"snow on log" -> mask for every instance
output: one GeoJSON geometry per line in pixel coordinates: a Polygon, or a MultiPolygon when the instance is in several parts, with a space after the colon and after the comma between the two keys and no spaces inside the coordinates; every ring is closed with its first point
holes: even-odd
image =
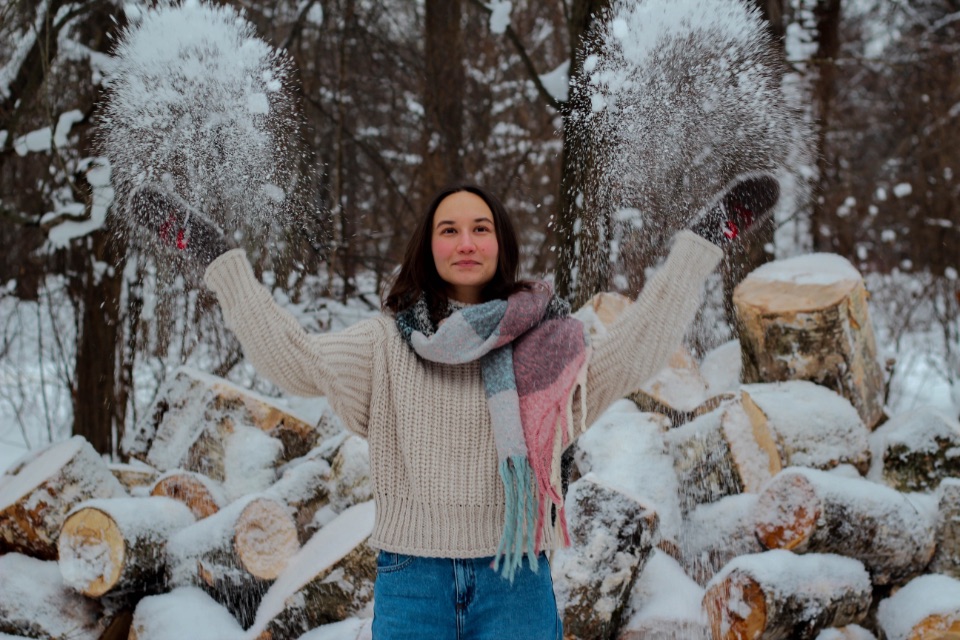
{"type": "Polygon", "coordinates": [[[330,496],[330,504],[338,513],[354,505],[373,499],[373,487],[370,477],[369,446],[367,440],[351,434],[345,438],[332,458],[329,484],[330,496]]]}
{"type": "Polygon", "coordinates": [[[178,468],[201,473],[221,483],[229,499],[265,489],[276,479],[276,467],[284,461],[305,453],[316,443],[313,427],[287,413],[264,398],[233,385],[222,379],[182,367],[171,379],[157,400],[130,453],[136,456],[143,440],[151,441],[144,460],[159,470],[166,471],[178,468]],[[294,447],[288,443],[295,433],[302,433],[306,439],[294,447]]]}
{"type": "Polygon", "coordinates": [[[372,640],[372,618],[358,618],[354,617],[342,621],[320,626],[301,636],[297,640],[372,640]]]}
{"type": "Polygon", "coordinates": [[[318,511],[328,505],[330,499],[331,465],[322,459],[308,459],[288,467],[279,480],[265,491],[263,495],[275,498],[285,503],[294,515],[300,543],[304,544],[320,527],[316,518],[318,511]]]}
{"type": "Polygon", "coordinates": [[[868,615],[873,590],[869,577],[861,562],[850,558],[828,554],[796,555],[788,551],[775,550],[738,557],[730,562],[707,586],[704,602],[714,640],[761,638],[765,640],[812,640],[824,627],[837,627],[860,622],[868,615]]]}
{"type": "Polygon", "coordinates": [[[242,638],[244,633],[237,621],[226,609],[214,600],[204,591],[195,587],[179,587],[167,593],[145,597],[139,601],[135,610],[128,640],[225,640],[242,638]]]}
{"type": "Polygon", "coordinates": [[[870,437],[873,460],[868,477],[903,491],[934,491],[944,477],[960,477],[960,425],[956,419],[932,408],[925,407],[895,416],[878,428],[870,437]]]}
{"type": "Polygon", "coordinates": [[[950,577],[936,574],[929,574],[915,578],[890,597],[879,603],[877,614],[877,624],[886,640],[954,640],[960,636],[960,581],[950,577]]]}
{"type": "Polygon", "coordinates": [[[130,463],[108,463],[108,467],[111,472],[117,479],[129,494],[134,495],[150,491],[149,487],[153,485],[160,473],[152,467],[137,460],[134,460],[130,463]]]}
{"type": "Polygon", "coordinates": [[[721,407],[667,433],[665,439],[673,459],[680,487],[681,508],[684,513],[691,511],[696,505],[714,502],[723,497],[744,492],[757,493],[766,481],[781,469],[780,459],[773,436],[763,423],[752,423],[738,400],[721,406],[721,407]]]}
{"type": "Polygon", "coordinates": [[[666,415],[678,426],[709,410],[701,407],[707,400],[707,385],[700,373],[697,362],[686,348],[681,347],[673,354],[665,367],[658,372],[637,390],[628,396],[641,410],[666,415]]]}
{"type": "Polygon", "coordinates": [[[178,532],[171,537],[167,547],[170,584],[177,586],[199,586],[229,609],[245,628],[250,625],[261,598],[269,586],[284,570],[299,548],[295,523],[286,506],[277,500],[251,495],[236,501],[214,514],[178,532]]]}
{"type": "Polygon", "coordinates": [[[684,528],[680,546],[682,562],[689,576],[700,585],[706,585],[720,569],[737,556],[760,552],[764,550],[756,538],[755,528],[755,513],[758,495],[745,493],[725,497],[714,503],[699,505],[689,513],[684,528]]]}
{"type": "Polygon", "coordinates": [[[751,272],[736,288],[733,296],[743,356],[743,382],[772,382],[799,379],[810,380],[837,391],[852,403],[869,429],[873,428],[883,417],[883,375],[877,360],[875,339],[867,305],[867,293],[859,272],[844,258],[831,254],[811,254],[768,263],[751,272]]]}
{"type": "Polygon", "coordinates": [[[939,503],[936,534],[936,549],[933,559],[927,568],[927,572],[943,574],[955,578],[960,578],[960,478],[946,478],[939,484],[939,503]]]}
{"type": "Polygon", "coordinates": [[[372,500],[349,508],[333,521],[318,531],[289,563],[288,567],[270,588],[262,600],[253,625],[249,632],[249,638],[259,640],[295,640],[314,627],[343,620],[366,608],[372,600],[374,582],[376,575],[376,554],[365,542],[373,532],[375,517],[375,507],[372,500]]]}
{"type": "Polygon", "coordinates": [[[707,386],[707,397],[714,397],[719,395],[736,393],[740,386],[742,363],[740,340],[731,340],[707,352],[700,364],[700,372],[707,386]]]}
{"type": "Polygon", "coordinates": [[[15,476],[8,477],[0,486],[0,552],[17,551],[42,559],[57,559],[57,539],[66,516],[76,505],[88,499],[121,497],[127,495],[119,481],[115,478],[99,455],[82,436],[75,436],[67,440],[50,446],[23,466],[15,476]]]}
{"type": "Polygon", "coordinates": [[[764,421],[775,436],[783,465],[811,467],[826,470],[842,464],[851,464],[864,474],[868,471],[870,463],[869,431],[857,412],[847,399],[832,390],[805,380],[794,380],[778,383],[743,385],[742,390],[742,401],[744,409],[753,422],[764,421]]]}
{"type": "Polygon", "coordinates": [[[574,460],[581,477],[591,473],[604,485],[622,492],[653,507],[658,516],[661,544],[666,543],[676,548],[679,543],[681,524],[679,489],[671,458],[664,443],[664,434],[669,426],[668,420],[660,415],[640,412],[630,400],[620,400],[611,405],[577,441],[574,460]]]}
{"type": "Polygon", "coordinates": [[[170,498],[186,505],[198,521],[218,511],[227,504],[227,499],[219,485],[214,481],[202,474],[180,470],[175,470],[166,473],[159,477],[150,489],[150,496],[170,498]]]}
{"type": "Polygon", "coordinates": [[[165,581],[166,559],[165,549],[168,538],[177,531],[195,522],[194,514],[183,504],[168,498],[150,497],[146,498],[120,498],[93,500],[82,503],[67,517],[60,534],[58,545],[60,570],[65,584],[90,597],[100,597],[108,593],[152,593],[160,589],[165,581]]]}
{"type": "Polygon", "coordinates": [[[852,478],[813,469],[789,468],[781,472],[765,487],[758,500],[756,512],[756,535],[767,549],[784,549],[799,552],[839,553],[862,561],[876,585],[897,584],[922,572],[931,559],[935,546],[936,504],[928,496],[903,494],[889,487],[860,478],[852,478]]]}
{"type": "Polygon", "coordinates": [[[651,638],[662,640],[710,640],[710,632],[702,605],[704,589],[691,580],[673,558],[661,551],[654,551],[641,573],[631,593],[628,620],[617,636],[617,640],[643,640],[651,638]]]}
{"type": "Polygon", "coordinates": [[[624,310],[633,302],[631,298],[615,292],[600,292],[591,297],[584,305],[573,314],[582,322],[591,336],[605,336],[609,327],[613,324],[624,310]]]}
{"type": "Polygon", "coordinates": [[[591,473],[570,485],[565,503],[573,546],[557,551],[551,564],[559,608],[563,613],[564,634],[585,640],[605,638],[620,627],[634,583],[645,565],[658,539],[658,518],[656,512],[626,494],[600,484],[591,473]]]}
{"type": "Polygon", "coordinates": [[[32,638],[60,638],[74,640],[97,640],[103,632],[102,608],[99,603],[81,595],[64,585],[56,562],[39,560],[15,552],[0,556],[0,634],[4,633],[32,638]]]}
{"type": "Polygon", "coordinates": [[[838,628],[826,628],[817,635],[815,640],[877,640],[876,636],[865,628],[855,624],[851,624],[838,628]]]}

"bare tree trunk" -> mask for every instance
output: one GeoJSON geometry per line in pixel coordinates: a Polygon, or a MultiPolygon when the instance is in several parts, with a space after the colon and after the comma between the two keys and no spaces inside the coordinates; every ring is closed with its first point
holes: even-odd
{"type": "MultiPolygon", "coordinates": [[[[592,295],[608,288],[610,215],[595,198],[596,190],[594,160],[595,150],[580,129],[580,118],[591,109],[586,97],[572,90],[570,98],[563,106],[563,144],[557,232],[558,255],[557,260],[556,287],[558,295],[571,300],[575,308],[580,308],[592,295]]],[[[609,0],[574,0],[570,6],[569,27],[571,55],[570,74],[570,86],[574,88],[582,73],[583,65],[582,46],[585,38],[593,27],[595,22],[609,6],[609,0]]]]}
{"type": "Polygon", "coordinates": [[[462,40],[461,0],[426,0],[425,46],[426,76],[424,95],[425,101],[425,127],[423,133],[423,147],[424,173],[422,182],[422,202],[427,203],[434,193],[445,185],[463,177],[464,167],[462,155],[463,143],[463,107],[465,83],[462,40]]]}
{"type": "Polygon", "coordinates": [[[110,236],[106,231],[100,230],[93,233],[72,252],[73,270],[70,293],[77,300],[80,313],[73,394],[74,434],[84,436],[100,454],[113,454],[115,438],[121,435],[126,406],[119,406],[116,400],[118,384],[117,351],[123,348],[119,305],[123,271],[110,236]],[[100,271],[103,264],[110,265],[114,270],[100,271]]]}
{"type": "MultiPolygon", "coordinates": [[[[829,182],[828,174],[830,163],[826,155],[827,135],[831,127],[832,110],[835,91],[835,60],[839,52],[839,29],[841,14],[841,0],[816,0],[814,11],[818,44],[816,57],[819,62],[813,97],[817,124],[817,160],[818,193],[826,193],[829,182]]],[[[813,198],[812,209],[811,231],[814,251],[830,251],[829,235],[824,233],[824,229],[836,228],[829,219],[825,200],[821,198],[813,198]]]]}

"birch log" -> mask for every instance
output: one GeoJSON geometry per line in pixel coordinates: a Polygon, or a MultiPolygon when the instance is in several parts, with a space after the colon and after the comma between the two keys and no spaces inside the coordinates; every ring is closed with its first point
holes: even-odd
{"type": "Polygon", "coordinates": [[[936,534],[936,550],[933,558],[927,570],[932,573],[937,573],[960,579],[960,478],[949,478],[941,482],[939,488],[939,503],[936,534]]]}
{"type": "Polygon", "coordinates": [[[311,629],[348,618],[368,606],[373,596],[373,585],[376,575],[376,554],[366,543],[373,530],[375,517],[375,505],[370,501],[352,507],[317,532],[289,563],[288,567],[271,587],[263,599],[248,637],[257,640],[295,640],[311,629]]]}
{"type": "Polygon", "coordinates": [[[264,492],[264,495],[275,498],[285,503],[294,515],[300,543],[304,544],[319,528],[316,517],[318,511],[330,503],[331,466],[323,459],[311,459],[287,468],[280,479],[264,492]]]}
{"type": "Polygon", "coordinates": [[[726,496],[747,492],[757,493],[762,485],[781,469],[780,458],[772,435],[763,423],[752,423],[739,402],[731,402],[665,434],[665,441],[673,458],[680,488],[681,508],[684,513],[690,512],[696,505],[714,502],[726,496]]]}
{"type": "Polygon", "coordinates": [[[861,562],[841,556],[822,554],[796,555],[786,551],[778,550],[739,557],[730,562],[707,586],[704,602],[714,640],[737,640],[762,638],[766,640],[813,640],[825,627],[836,627],[860,622],[868,615],[873,589],[868,575],[861,562]]]}
{"type": "Polygon", "coordinates": [[[890,597],[880,602],[877,614],[877,623],[886,640],[956,640],[960,635],[960,581],[943,575],[931,574],[915,578],[890,597]]]}
{"type": "Polygon", "coordinates": [[[725,497],[714,503],[700,505],[687,515],[680,547],[683,566],[691,578],[701,585],[707,584],[720,569],[737,556],[762,552],[763,548],[756,538],[755,528],[756,506],[759,495],[746,493],[725,497]]]}
{"type": "Polygon", "coordinates": [[[558,551],[551,563],[559,609],[563,612],[564,635],[585,640],[607,638],[620,627],[633,586],[658,541],[658,518],[655,512],[631,497],[598,483],[591,473],[570,485],[566,500],[572,546],[558,551]]]}
{"type": "Polygon", "coordinates": [[[198,521],[220,510],[227,502],[220,486],[214,481],[198,473],[178,470],[166,473],[159,477],[150,490],[150,496],[170,498],[186,505],[198,521]]]}
{"type": "Polygon", "coordinates": [[[833,389],[851,401],[868,428],[876,426],[883,416],[883,375],[877,360],[875,339],[867,305],[867,293],[859,273],[845,258],[830,254],[813,254],[765,264],[749,274],[734,291],[733,301],[737,311],[737,326],[743,353],[743,381],[747,383],[806,379],[833,389]]]}
{"type": "Polygon", "coordinates": [[[91,445],[80,435],[53,445],[35,457],[14,476],[7,478],[0,487],[0,552],[17,551],[42,559],[56,559],[59,533],[67,514],[78,504],[89,499],[127,496],[126,492],[91,445]]]}
{"type": "Polygon", "coordinates": [[[784,466],[802,466],[827,470],[842,464],[851,464],[862,474],[866,474],[870,465],[869,431],[856,410],[847,399],[828,388],[802,379],[777,383],[742,385],[741,398],[744,409],[753,423],[764,422],[774,436],[784,466]]]}
{"type": "Polygon", "coordinates": [[[252,621],[261,598],[271,583],[280,575],[299,548],[295,523],[286,506],[279,501],[257,496],[250,496],[233,502],[227,507],[172,536],[167,546],[171,585],[177,586],[199,586],[230,610],[246,629],[252,621]]]}
{"type": "Polygon", "coordinates": [[[85,595],[97,598],[109,593],[134,593],[138,595],[158,592],[163,585],[166,569],[165,549],[168,538],[175,532],[192,524],[195,518],[188,508],[181,503],[167,498],[120,498],[88,501],[80,505],[68,516],[60,533],[58,544],[60,569],[65,583],[85,595]]]}
{"type": "Polygon", "coordinates": [[[194,587],[179,587],[167,593],[142,598],[137,604],[127,640],[225,640],[244,638],[244,632],[235,618],[222,606],[201,589],[194,587]]]}
{"type": "Polygon", "coordinates": [[[842,554],[862,561],[877,585],[896,584],[922,572],[931,559],[935,546],[936,504],[921,496],[907,496],[883,485],[859,478],[846,477],[813,469],[789,468],[781,472],[765,487],[758,500],[756,512],[756,535],[767,549],[786,549],[800,553],[813,552],[842,554]]]}

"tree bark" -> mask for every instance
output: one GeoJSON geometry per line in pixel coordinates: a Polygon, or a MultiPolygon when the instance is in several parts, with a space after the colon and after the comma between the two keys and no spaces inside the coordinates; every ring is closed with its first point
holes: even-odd
{"type": "MultiPolygon", "coordinates": [[[[840,43],[840,34],[841,0],[817,0],[814,9],[817,37],[817,74],[814,86],[814,114],[816,121],[816,160],[818,184],[817,193],[826,193],[831,185],[830,171],[833,160],[827,156],[827,139],[829,130],[832,125],[833,107],[836,89],[836,74],[835,61],[839,53],[840,43]]],[[[831,214],[827,211],[825,199],[815,197],[812,202],[811,227],[814,251],[826,251],[831,249],[829,230],[835,226],[829,220],[831,214]]]]}
{"type": "Polygon", "coordinates": [[[446,185],[464,177],[463,151],[463,104],[465,92],[465,76],[463,59],[462,0],[425,0],[425,54],[426,72],[424,92],[424,112],[423,151],[424,165],[422,203],[425,208],[433,194],[446,185]]]}
{"type": "Polygon", "coordinates": [[[558,551],[553,562],[553,575],[560,577],[557,596],[564,617],[563,622],[565,636],[595,640],[608,638],[620,628],[633,585],[654,549],[659,533],[658,517],[654,511],[626,495],[598,483],[589,474],[571,485],[567,500],[573,506],[569,514],[572,547],[558,551]],[[606,535],[598,535],[601,528],[606,535]]]}
{"type": "Polygon", "coordinates": [[[219,487],[210,479],[201,474],[183,471],[166,474],[155,483],[150,492],[150,496],[170,498],[186,505],[197,520],[201,520],[217,512],[224,506],[226,501],[219,487]]]}

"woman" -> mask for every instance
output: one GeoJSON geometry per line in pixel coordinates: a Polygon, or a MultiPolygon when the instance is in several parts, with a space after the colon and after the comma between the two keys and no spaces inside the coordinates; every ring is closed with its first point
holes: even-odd
{"type": "MultiPolygon", "coordinates": [[[[504,208],[490,193],[473,185],[458,185],[438,193],[410,240],[401,269],[384,303],[385,313],[335,334],[308,335],[257,280],[242,250],[225,251],[207,267],[205,281],[218,297],[228,323],[256,368],[290,394],[326,396],[349,430],[368,439],[377,518],[369,544],[379,550],[375,588],[373,638],[562,638],[546,552],[568,544],[559,489],[559,452],[585,430],[611,402],[638,388],[664,365],[679,344],[698,307],[702,282],[722,258],[721,248],[690,231],[680,231],[664,264],[604,337],[587,346],[582,327],[543,284],[518,281],[518,241],[504,208]]],[[[719,207],[701,226],[721,241],[728,207],[719,207]]],[[[202,247],[177,241],[202,258],[220,252],[213,234],[204,231],[202,247]]]]}

